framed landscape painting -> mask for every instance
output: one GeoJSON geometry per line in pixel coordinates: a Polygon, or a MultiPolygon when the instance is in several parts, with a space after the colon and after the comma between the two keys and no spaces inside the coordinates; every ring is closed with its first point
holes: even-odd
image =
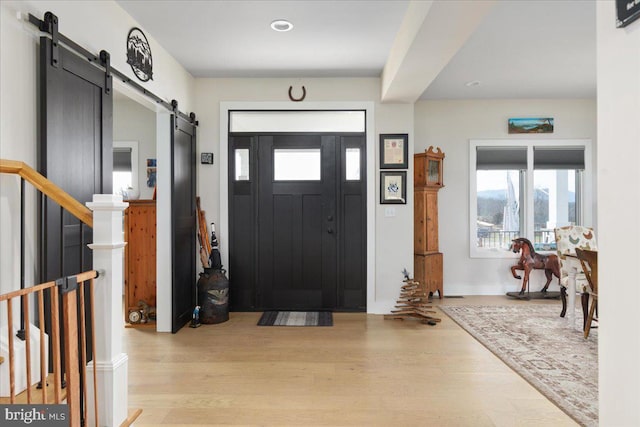
{"type": "Polygon", "coordinates": [[[508,134],[529,133],[553,133],[554,129],[554,118],[508,118],[508,134]]]}

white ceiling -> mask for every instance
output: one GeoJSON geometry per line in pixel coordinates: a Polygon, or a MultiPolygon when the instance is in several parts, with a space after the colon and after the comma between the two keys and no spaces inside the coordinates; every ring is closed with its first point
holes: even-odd
{"type": "Polygon", "coordinates": [[[594,1],[503,1],[498,2],[473,35],[427,89],[423,95],[423,99],[472,98],[596,98],[596,21],[594,1]],[[470,81],[480,81],[480,86],[468,87],[463,84],[470,81]]]}
{"type": "MultiPolygon", "coordinates": [[[[414,2],[403,0],[388,1],[378,0],[217,1],[116,0],[143,28],[195,77],[379,77],[391,56],[391,50],[403,46],[397,41],[419,31],[410,27],[418,9],[450,19],[453,26],[460,18],[460,0],[446,0],[414,2]],[[288,19],[294,24],[294,29],[286,33],[275,33],[269,26],[274,19],[288,19]],[[450,5],[452,13],[443,12],[450,5]]],[[[440,57],[439,73],[407,101],[418,99],[503,98],[595,98],[596,65],[595,56],[595,0],[498,0],[492,6],[471,36],[463,35],[457,54],[440,57]],[[481,83],[468,88],[464,83],[475,80],[481,83]]],[[[433,35],[428,45],[417,37],[405,44],[407,50],[427,60],[440,54],[433,46],[433,35]]],[[[419,75],[426,61],[405,60],[402,76],[419,75]]]]}
{"type": "Polygon", "coordinates": [[[195,77],[314,77],[379,76],[407,7],[407,1],[250,1],[246,0],[236,1],[119,1],[120,5],[132,16],[195,77]],[[290,32],[278,33],[270,29],[270,23],[277,19],[287,19],[295,26],[290,32]]]}

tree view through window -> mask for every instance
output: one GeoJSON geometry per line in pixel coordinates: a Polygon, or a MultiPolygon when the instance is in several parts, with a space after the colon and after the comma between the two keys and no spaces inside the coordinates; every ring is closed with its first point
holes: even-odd
{"type": "Polygon", "coordinates": [[[514,170],[477,170],[477,246],[493,248],[508,247],[513,239],[521,235],[520,220],[520,208],[522,204],[520,198],[520,171],[514,170]]]}

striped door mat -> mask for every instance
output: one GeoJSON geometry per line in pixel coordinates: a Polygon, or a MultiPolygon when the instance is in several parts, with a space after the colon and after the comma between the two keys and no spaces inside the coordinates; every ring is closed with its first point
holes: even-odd
{"type": "Polygon", "coordinates": [[[294,311],[265,311],[258,322],[258,326],[333,326],[332,312],[318,311],[302,312],[294,311]]]}

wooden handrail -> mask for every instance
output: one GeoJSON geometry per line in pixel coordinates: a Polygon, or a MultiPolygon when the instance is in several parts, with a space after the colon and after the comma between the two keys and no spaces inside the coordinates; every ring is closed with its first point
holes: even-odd
{"type": "Polygon", "coordinates": [[[89,227],[93,228],[93,216],[91,211],[59,187],[35,170],[21,161],[17,161],[0,159],[0,173],[17,174],[30,183],[45,195],[53,200],[89,227]]]}
{"type": "Polygon", "coordinates": [[[132,425],[141,414],[142,413],[142,409],[137,409],[129,411],[129,415],[127,419],[123,421],[120,425],[120,427],[128,427],[132,425]]]}

